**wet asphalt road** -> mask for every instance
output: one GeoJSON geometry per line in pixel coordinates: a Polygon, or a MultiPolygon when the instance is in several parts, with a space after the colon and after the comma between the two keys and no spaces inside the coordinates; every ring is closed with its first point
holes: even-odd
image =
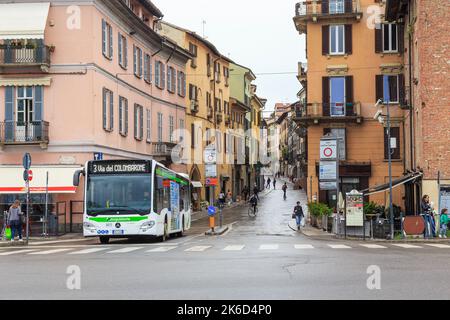
{"type": "Polygon", "coordinates": [[[450,250],[450,245],[431,246],[427,243],[405,246],[334,240],[314,240],[292,230],[288,224],[295,225],[290,215],[297,200],[305,201],[305,196],[298,191],[289,190],[287,202],[282,200],[282,190],[274,190],[261,199],[259,214],[256,218],[248,218],[246,206],[226,211],[224,215],[225,224],[231,224],[231,228],[224,236],[208,237],[203,234],[207,227],[207,219],[199,219],[186,237],[173,239],[163,244],[156,242],[141,243],[126,241],[115,241],[104,247],[93,241],[86,241],[70,243],[57,243],[46,246],[40,245],[22,249],[0,248],[1,284],[0,299],[198,299],[202,300],[225,299],[396,299],[445,299],[450,295],[448,266],[450,250]],[[369,282],[371,289],[366,284],[374,269],[380,276],[369,282]],[[380,290],[372,290],[375,284],[380,284],[380,290]],[[79,282],[80,290],[72,290],[79,282]]]}

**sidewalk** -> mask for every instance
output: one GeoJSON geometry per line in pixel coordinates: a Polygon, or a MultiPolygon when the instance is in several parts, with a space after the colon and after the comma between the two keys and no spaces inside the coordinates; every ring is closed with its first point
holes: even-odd
{"type": "MultiPolygon", "coordinates": [[[[29,245],[37,245],[44,244],[42,245],[61,242],[67,242],[86,241],[86,240],[81,233],[75,233],[73,234],[67,234],[59,236],[54,236],[43,238],[45,237],[30,237],[29,240],[29,245]]],[[[2,247],[21,246],[25,246],[27,242],[20,242],[17,240],[13,243],[9,242],[11,241],[6,241],[2,240],[4,241],[0,241],[0,248],[2,247]]]]}

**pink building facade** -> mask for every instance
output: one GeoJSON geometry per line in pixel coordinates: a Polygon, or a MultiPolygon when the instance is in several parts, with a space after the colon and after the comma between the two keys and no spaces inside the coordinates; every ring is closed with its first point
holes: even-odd
{"type": "Polygon", "coordinates": [[[4,210],[14,198],[23,198],[22,159],[25,152],[32,154],[34,178],[31,183],[35,217],[42,213],[43,193],[47,171],[49,176],[49,188],[52,213],[59,215],[59,223],[75,231],[82,221],[83,187],[72,188],[72,172],[97,156],[106,159],[155,159],[180,172],[186,172],[186,167],[170,164],[170,151],[181,138],[177,130],[185,128],[185,66],[190,57],[189,53],[155,32],[162,14],[149,0],[103,0],[83,1],[14,1],[0,4],[0,38],[0,210],[4,210]]]}

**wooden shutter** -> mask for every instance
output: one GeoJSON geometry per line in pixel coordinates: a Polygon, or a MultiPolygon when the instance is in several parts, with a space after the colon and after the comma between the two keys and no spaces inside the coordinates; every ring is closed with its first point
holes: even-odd
{"type": "Polygon", "coordinates": [[[346,76],[345,78],[346,86],[345,84],[346,90],[346,115],[349,116],[353,116],[355,115],[354,108],[354,90],[353,86],[354,86],[353,76],[346,76]]]}
{"type": "Polygon", "coordinates": [[[384,76],[382,75],[376,75],[376,102],[380,100],[381,99],[384,103],[384,90],[383,86],[384,86],[383,82],[384,76]]]}
{"type": "Polygon", "coordinates": [[[113,35],[112,26],[108,26],[108,34],[110,43],[109,44],[109,58],[112,58],[113,56],[113,35]]]}
{"type": "Polygon", "coordinates": [[[107,89],[104,88],[103,91],[103,100],[102,117],[103,129],[107,130],[107,89]]]}
{"type": "Polygon", "coordinates": [[[34,111],[34,121],[42,121],[43,119],[43,87],[41,86],[36,86],[35,88],[34,111]]]}
{"type": "Polygon", "coordinates": [[[119,64],[122,65],[123,55],[122,56],[123,48],[122,37],[120,33],[118,33],[118,54],[119,64]]]}
{"type": "Polygon", "coordinates": [[[138,107],[135,103],[134,108],[134,135],[137,140],[138,136],[138,126],[137,111],[138,113],[137,109],[138,107]]]}
{"type": "Polygon", "coordinates": [[[330,30],[329,32],[330,26],[328,25],[323,25],[322,28],[322,55],[327,55],[329,54],[330,30]]]}
{"type": "Polygon", "coordinates": [[[165,68],[164,64],[161,63],[160,69],[161,73],[161,88],[164,89],[165,87],[165,80],[166,82],[165,77],[166,77],[165,72],[165,68]]]}
{"type": "Polygon", "coordinates": [[[329,12],[329,0],[322,0],[322,6],[321,8],[322,14],[328,14],[329,12]]]}
{"type": "Polygon", "coordinates": [[[140,124],[139,131],[139,139],[143,139],[143,108],[141,105],[139,108],[139,123],[140,121],[139,126],[140,124]]]}
{"type": "Polygon", "coordinates": [[[405,29],[403,24],[399,24],[397,25],[398,31],[398,52],[402,54],[405,52],[405,34],[404,29],[405,29]]]}
{"type": "Polygon", "coordinates": [[[107,56],[106,39],[106,21],[102,19],[102,51],[103,55],[107,56]]]}
{"type": "Polygon", "coordinates": [[[353,9],[352,0],[345,0],[345,13],[352,13],[353,11],[353,9]]]}
{"type": "Polygon", "coordinates": [[[128,66],[128,53],[127,38],[125,38],[123,39],[124,55],[124,65],[125,63],[124,67],[127,68],[128,66]]]}
{"type": "Polygon", "coordinates": [[[109,130],[111,130],[112,131],[114,127],[114,97],[113,92],[109,92],[110,100],[109,110],[110,112],[110,117],[109,130]]]}
{"type": "Polygon", "coordinates": [[[381,24],[377,24],[375,28],[375,52],[378,53],[382,53],[383,51],[383,43],[382,34],[383,36],[382,29],[383,25],[381,24]]]}
{"type": "Polygon", "coordinates": [[[345,53],[348,54],[352,54],[352,26],[350,23],[349,25],[345,25],[345,53]]]}
{"type": "Polygon", "coordinates": [[[194,148],[195,146],[195,124],[192,123],[191,126],[191,147],[194,148]]]}
{"type": "Polygon", "coordinates": [[[329,77],[323,77],[322,80],[322,100],[323,116],[330,116],[330,94],[329,77]]]}
{"type": "Polygon", "coordinates": [[[14,134],[14,99],[15,87],[11,86],[7,86],[6,88],[5,86],[5,140],[10,142],[13,138],[14,134]]]}
{"type": "Polygon", "coordinates": [[[129,118],[128,113],[128,100],[126,99],[124,99],[125,107],[125,135],[128,135],[128,123],[129,121],[128,116],[129,118]]]}
{"type": "Polygon", "coordinates": [[[399,93],[399,102],[401,106],[405,106],[407,105],[406,100],[405,83],[405,79],[404,74],[400,74],[398,75],[399,93]]]}

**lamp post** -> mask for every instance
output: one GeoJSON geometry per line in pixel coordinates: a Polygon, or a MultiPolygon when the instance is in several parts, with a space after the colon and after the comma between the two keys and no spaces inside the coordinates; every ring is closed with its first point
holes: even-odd
{"type": "Polygon", "coordinates": [[[390,209],[389,207],[390,212],[391,234],[391,240],[394,240],[394,223],[393,202],[393,197],[392,190],[393,192],[392,171],[392,155],[391,134],[390,112],[390,108],[389,103],[384,103],[387,107],[387,119],[388,141],[388,155],[389,177],[389,197],[390,197],[389,201],[390,209]]]}

